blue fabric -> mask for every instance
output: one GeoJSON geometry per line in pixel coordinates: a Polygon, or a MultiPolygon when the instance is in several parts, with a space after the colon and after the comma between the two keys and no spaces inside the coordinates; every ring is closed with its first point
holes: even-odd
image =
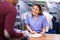
{"type": "Polygon", "coordinates": [[[29,25],[32,30],[37,32],[38,33],[42,32],[43,27],[49,26],[48,25],[48,23],[46,17],[43,15],[39,15],[37,20],[34,20],[34,16],[31,15],[33,14],[29,14],[26,19],[25,22],[25,24],[29,25]]]}
{"type": "Polygon", "coordinates": [[[47,32],[45,33],[50,34],[56,34],[56,30],[52,30],[54,29],[50,30],[47,32]]]}

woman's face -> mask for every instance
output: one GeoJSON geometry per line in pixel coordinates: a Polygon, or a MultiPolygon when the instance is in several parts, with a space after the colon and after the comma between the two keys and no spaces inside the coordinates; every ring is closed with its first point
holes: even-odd
{"type": "Polygon", "coordinates": [[[35,17],[36,15],[37,17],[38,13],[40,13],[40,11],[38,7],[39,6],[34,5],[32,9],[32,12],[35,17]]]}

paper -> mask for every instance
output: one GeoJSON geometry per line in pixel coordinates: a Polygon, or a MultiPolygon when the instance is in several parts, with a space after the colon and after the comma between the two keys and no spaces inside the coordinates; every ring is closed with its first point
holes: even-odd
{"type": "Polygon", "coordinates": [[[32,34],[29,36],[34,37],[41,37],[43,35],[39,34],[32,34]]]}
{"type": "Polygon", "coordinates": [[[55,35],[54,38],[54,40],[60,40],[60,35],[55,35]]]}

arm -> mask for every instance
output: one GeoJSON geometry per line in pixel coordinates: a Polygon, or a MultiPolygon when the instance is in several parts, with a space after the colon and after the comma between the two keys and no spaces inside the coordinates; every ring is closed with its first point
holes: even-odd
{"type": "Polygon", "coordinates": [[[44,35],[46,31],[46,27],[45,29],[44,27],[41,33],[43,35],[44,35]]]}
{"type": "Polygon", "coordinates": [[[48,23],[46,17],[44,17],[43,20],[43,25],[42,23],[43,27],[41,34],[43,34],[41,35],[45,34],[46,30],[46,28],[48,25],[48,23]]]}
{"type": "Polygon", "coordinates": [[[27,24],[26,26],[27,30],[30,32],[32,32],[32,30],[27,24]]]}
{"type": "Polygon", "coordinates": [[[28,15],[25,21],[26,27],[29,32],[33,34],[37,33],[37,32],[32,30],[29,25],[29,18],[28,15]]]}
{"type": "Polygon", "coordinates": [[[37,32],[32,30],[30,27],[31,26],[26,25],[28,31],[33,34],[36,34],[37,32]]]}
{"type": "Polygon", "coordinates": [[[16,13],[17,13],[16,9],[12,8],[8,8],[10,9],[6,10],[5,23],[5,28],[3,29],[7,30],[8,34],[9,32],[10,37],[17,38],[21,37],[22,35],[22,33],[16,33],[14,30],[14,25],[16,18],[16,13]]]}

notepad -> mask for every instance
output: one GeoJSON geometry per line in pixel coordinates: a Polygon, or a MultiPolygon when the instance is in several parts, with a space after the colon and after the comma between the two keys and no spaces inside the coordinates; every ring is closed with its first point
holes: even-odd
{"type": "Polygon", "coordinates": [[[34,37],[41,37],[43,35],[39,34],[32,34],[29,36],[34,37]]]}

